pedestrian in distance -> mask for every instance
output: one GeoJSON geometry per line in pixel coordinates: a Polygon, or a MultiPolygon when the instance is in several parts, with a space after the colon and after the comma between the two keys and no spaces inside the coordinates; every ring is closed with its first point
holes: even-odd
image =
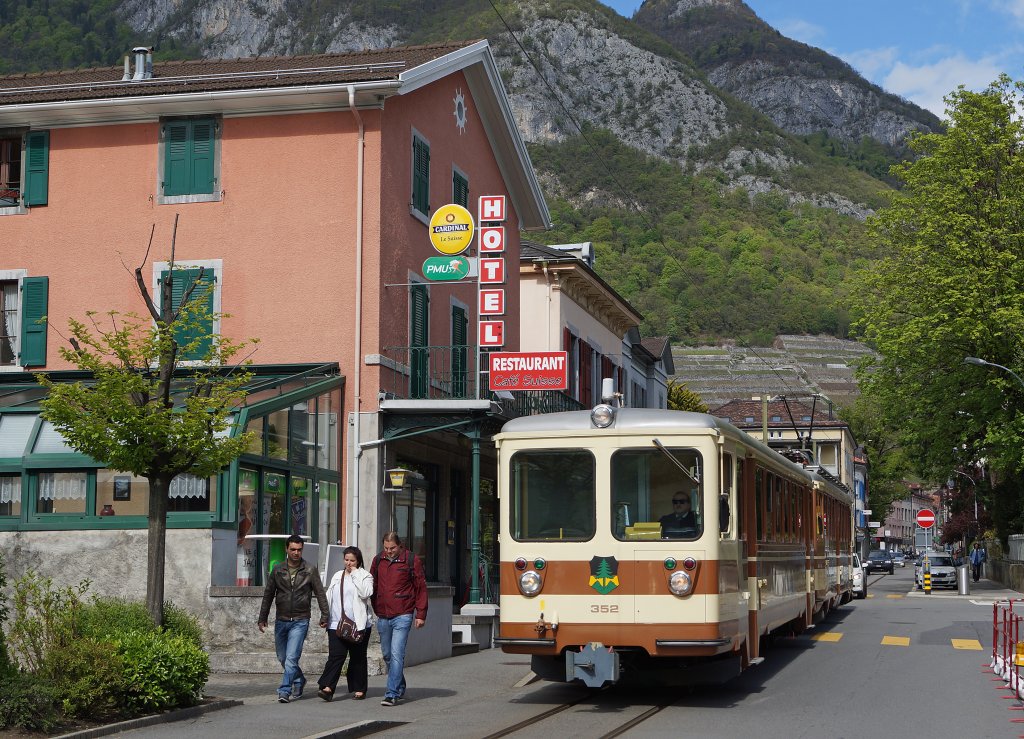
{"type": "Polygon", "coordinates": [[[320,627],[327,627],[329,608],[324,588],[317,568],[306,563],[302,558],[303,538],[293,534],[286,541],[286,559],[273,567],[267,579],[258,620],[258,627],[261,633],[266,630],[271,603],[275,603],[275,626],[274,630],[276,655],[283,668],[282,680],[277,692],[279,702],[286,703],[301,696],[307,681],[299,664],[310,621],[312,596],[316,597],[321,616],[320,627]]]}
{"type": "Polygon", "coordinates": [[[970,554],[970,560],[972,567],[972,576],[974,582],[978,582],[980,578],[982,564],[987,560],[987,553],[981,546],[981,542],[974,542],[974,548],[970,554]]]}
{"type": "Polygon", "coordinates": [[[318,696],[327,701],[331,701],[335,695],[342,668],[347,656],[350,662],[346,674],[348,692],[352,693],[353,699],[360,700],[365,698],[368,684],[367,649],[372,623],[372,609],[373,577],[364,567],[363,555],[356,546],[348,546],[343,551],[344,567],[332,577],[326,591],[330,611],[329,622],[327,626],[328,656],[323,672],[318,681],[318,696]],[[348,642],[337,632],[343,615],[352,620],[358,630],[358,642],[348,642]]]}
{"type": "Polygon", "coordinates": [[[421,628],[426,621],[428,601],[425,577],[421,560],[405,548],[396,532],[392,531],[384,535],[382,552],[375,556],[370,570],[375,586],[372,601],[380,637],[382,654],[387,670],[387,687],[381,706],[395,706],[404,697],[406,690],[404,671],[405,652],[411,628],[421,628]]]}

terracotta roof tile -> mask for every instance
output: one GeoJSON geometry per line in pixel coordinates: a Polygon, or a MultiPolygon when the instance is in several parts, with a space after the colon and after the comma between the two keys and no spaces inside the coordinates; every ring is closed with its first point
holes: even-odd
{"type": "Polygon", "coordinates": [[[0,106],[19,104],[218,91],[397,80],[400,74],[477,42],[462,41],[331,54],[154,62],[152,80],[122,81],[123,66],[14,74],[0,77],[0,106]]]}

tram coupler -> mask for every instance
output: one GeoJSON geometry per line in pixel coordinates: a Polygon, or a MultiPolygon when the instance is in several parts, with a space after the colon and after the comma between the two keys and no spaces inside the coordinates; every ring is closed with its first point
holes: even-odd
{"type": "Polygon", "coordinates": [[[579,680],[589,687],[598,688],[608,683],[614,683],[618,681],[620,675],[619,654],[610,647],[607,647],[600,642],[590,642],[582,647],[579,651],[568,650],[565,654],[566,666],[566,682],[579,680]]]}

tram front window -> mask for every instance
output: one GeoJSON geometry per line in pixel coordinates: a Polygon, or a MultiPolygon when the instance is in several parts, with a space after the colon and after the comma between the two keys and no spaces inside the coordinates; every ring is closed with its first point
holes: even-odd
{"type": "Polygon", "coordinates": [[[701,456],[693,449],[653,449],[618,450],[613,456],[611,462],[611,496],[613,533],[619,540],[695,540],[701,536],[704,526],[704,494],[701,456]]]}
{"type": "Polygon", "coordinates": [[[595,460],[591,452],[578,450],[519,451],[512,458],[510,472],[510,486],[512,497],[510,511],[510,526],[512,535],[517,541],[536,540],[570,540],[583,541],[592,539],[596,530],[595,501],[595,460]]]}

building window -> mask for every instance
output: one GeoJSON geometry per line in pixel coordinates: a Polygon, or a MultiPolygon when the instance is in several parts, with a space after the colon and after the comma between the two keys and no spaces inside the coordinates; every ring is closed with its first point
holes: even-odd
{"type": "Polygon", "coordinates": [[[453,172],[452,202],[464,207],[468,207],[469,198],[468,191],[468,178],[456,169],[453,172]]]}
{"type": "Polygon", "coordinates": [[[84,471],[71,471],[69,472],[40,472],[37,477],[37,489],[36,512],[51,514],[86,514],[88,479],[88,473],[84,471]]]}
{"type": "Polygon", "coordinates": [[[0,270],[0,370],[45,365],[46,359],[47,324],[41,321],[48,313],[48,277],[26,277],[26,270],[0,270]]]}
{"type": "Polygon", "coordinates": [[[21,492],[21,474],[5,474],[0,476],[0,516],[20,516],[21,512],[22,493],[21,492]]]}
{"type": "Polygon", "coordinates": [[[466,398],[468,389],[468,322],[466,309],[459,306],[452,306],[452,320],[451,333],[452,337],[451,356],[451,394],[453,398],[466,398]]]}
{"type": "Polygon", "coordinates": [[[19,209],[23,206],[39,206],[47,204],[48,186],[49,131],[20,131],[8,129],[0,129],[0,213],[9,207],[19,209]]]}
{"type": "Polygon", "coordinates": [[[161,129],[162,144],[160,148],[162,178],[160,191],[162,203],[201,202],[220,199],[218,184],[219,176],[219,141],[220,123],[214,118],[199,118],[195,119],[174,119],[165,121],[161,129]]]}
{"type": "Polygon", "coordinates": [[[164,280],[171,279],[172,311],[178,311],[189,287],[199,281],[189,296],[189,303],[197,303],[203,312],[202,325],[193,327],[191,331],[181,331],[175,337],[182,351],[182,359],[186,361],[202,361],[212,349],[212,336],[219,331],[220,298],[222,265],[221,260],[207,260],[203,261],[175,264],[174,272],[169,271],[170,264],[163,262],[155,264],[155,295],[159,296],[164,280]]]}
{"type": "Polygon", "coordinates": [[[414,284],[410,289],[410,398],[417,399],[428,398],[430,382],[429,373],[429,293],[426,285],[414,284]]]}
{"type": "Polygon", "coordinates": [[[418,213],[425,217],[429,217],[430,208],[429,199],[430,151],[429,144],[418,135],[414,133],[412,145],[412,199],[411,206],[414,213],[418,213]]]}

